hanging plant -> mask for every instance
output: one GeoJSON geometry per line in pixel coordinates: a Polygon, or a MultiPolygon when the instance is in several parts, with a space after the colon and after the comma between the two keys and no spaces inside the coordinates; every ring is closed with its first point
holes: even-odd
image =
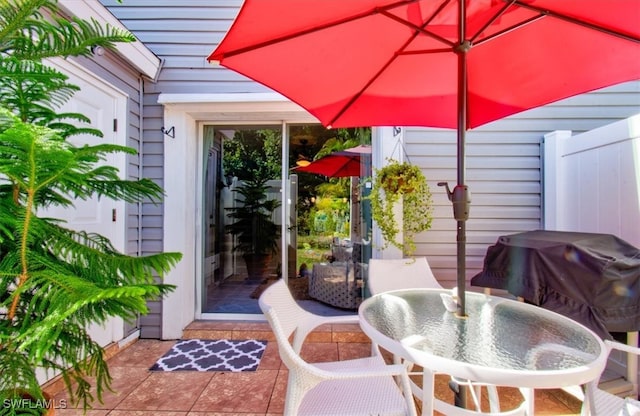
{"type": "Polygon", "coordinates": [[[430,228],[432,220],[432,199],[430,190],[424,174],[417,166],[404,162],[388,159],[388,164],[380,169],[374,169],[375,173],[371,192],[368,198],[371,202],[372,216],[381,231],[385,241],[385,249],[390,244],[402,250],[404,255],[409,256],[415,251],[415,235],[430,228]],[[403,216],[403,241],[396,240],[401,230],[394,214],[394,206],[402,200],[403,216]]]}

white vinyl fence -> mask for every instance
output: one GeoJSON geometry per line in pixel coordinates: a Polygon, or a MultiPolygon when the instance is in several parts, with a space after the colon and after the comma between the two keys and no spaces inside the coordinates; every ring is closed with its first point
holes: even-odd
{"type": "Polygon", "coordinates": [[[588,132],[573,136],[570,131],[555,131],[544,136],[544,224],[546,229],[554,230],[592,232],[614,234],[635,246],[640,248],[640,114],[588,132]]]}
{"type": "MultiPolygon", "coordinates": [[[[543,155],[544,205],[544,228],[550,230],[604,233],[616,235],[636,247],[640,247],[640,114],[594,130],[573,136],[570,131],[556,131],[545,135],[543,155]]],[[[629,387],[638,393],[638,362],[632,359],[627,367],[627,379],[632,383],[629,387]]],[[[620,355],[610,364],[619,371],[624,371],[625,363],[620,355]]],[[[638,332],[628,334],[628,343],[638,345],[638,332]]],[[[613,392],[622,393],[624,389],[619,383],[607,389],[613,392]]]]}

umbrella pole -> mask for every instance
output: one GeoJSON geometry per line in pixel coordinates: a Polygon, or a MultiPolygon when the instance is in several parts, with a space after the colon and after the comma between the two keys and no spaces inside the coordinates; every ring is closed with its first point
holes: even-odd
{"type": "MultiPolygon", "coordinates": [[[[457,316],[461,319],[466,318],[466,301],[465,297],[466,283],[466,221],[469,213],[468,194],[468,189],[465,184],[466,162],[465,149],[467,121],[467,53],[470,48],[470,44],[466,39],[466,0],[459,0],[459,43],[456,51],[458,59],[458,83],[457,112],[458,116],[457,125],[457,184],[453,192],[452,199],[455,218],[457,222],[457,233],[456,237],[457,247],[457,316]]],[[[467,386],[459,385],[455,393],[455,405],[467,409],[467,386]]]]}
{"type": "MultiPolygon", "coordinates": [[[[465,150],[466,128],[466,52],[462,43],[458,55],[460,87],[458,91],[458,118],[457,141],[457,184],[452,193],[451,198],[453,204],[454,216],[457,222],[457,233],[456,237],[457,247],[457,307],[456,316],[461,319],[466,318],[466,301],[465,297],[466,283],[466,221],[468,217],[468,189],[465,183],[465,150]]],[[[453,390],[455,394],[454,405],[467,409],[467,386],[455,383],[453,390]]]]}
{"type": "Polygon", "coordinates": [[[459,43],[456,49],[458,60],[458,69],[457,124],[457,184],[451,196],[454,212],[454,216],[457,221],[457,295],[458,299],[457,316],[466,317],[466,303],[465,299],[466,281],[466,223],[469,212],[469,196],[468,189],[465,184],[466,162],[465,149],[466,143],[467,113],[467,53],[472,45],[465,38],[466,1],[460,1],[459,16],[459,43]]]}

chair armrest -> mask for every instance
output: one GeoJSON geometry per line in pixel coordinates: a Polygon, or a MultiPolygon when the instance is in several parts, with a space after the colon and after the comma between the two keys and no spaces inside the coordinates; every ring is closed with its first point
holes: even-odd
{"type": "Polygon", "coordinates": [[[364,378],[371,377],[394,376],[403,376],[407,374],[404,366],[399,364],[389,364],[383,366],[367,368],[354,369],[350,368],[344,369],[338,369],[331,371],[327,371],[331,379],[341,379],[364,378]]]}
{"type": "Polygon", "coordinates": [[[629,353],[640,355],[640,348],[632,346],[622,343],[614,341],[608,340],[604,340],[605,345],[606,345],[611,349],[615,349],[629,353]]]}
{"type": "Polygon", "coordinates": [[[358,317],[357,315],[326,316],[323,316],[312,314],[304,317],[305,321],[300,323],[294,337],[292,344],[295,351],[299,354],[303,343],[306,338],[313,330],[322,325],[329,324],[359,324],[358,317]]]}
{"type": "Polygon", "coordinates": [[[355,324],[359,325],[359,320],[358,315],[355,314],[351,315],[345,315],[329,316],[323,317],[322,321],[319,321],[320,325],[327,324],[355,324]]]}

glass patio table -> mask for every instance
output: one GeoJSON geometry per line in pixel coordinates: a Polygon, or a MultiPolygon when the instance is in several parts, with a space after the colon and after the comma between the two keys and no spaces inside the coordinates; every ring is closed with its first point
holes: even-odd
{"type": "Polygon", "coordinates": [[[373,342],[397,356],[423,367],[423,386],[421,390],[423,405],[423,415],[433,415],[434,405],[437,410],[439,401],[434,399],[434,373],[444,373],[460,379],[502,386],[516,387],[525,393],[529,414],[533,414],[533,388],[557,388],[584,384],[598,377],[606,365],[607,355],[603,341],[588,328],[566,317],[530,304],[474,292],[466,292],[467,317],[461,318],[446,309],[441,294],[450,295],[452,291],[441,289],[407,289],[381,293],[365,300],[359,307],[360,326],[373,342]]]}

